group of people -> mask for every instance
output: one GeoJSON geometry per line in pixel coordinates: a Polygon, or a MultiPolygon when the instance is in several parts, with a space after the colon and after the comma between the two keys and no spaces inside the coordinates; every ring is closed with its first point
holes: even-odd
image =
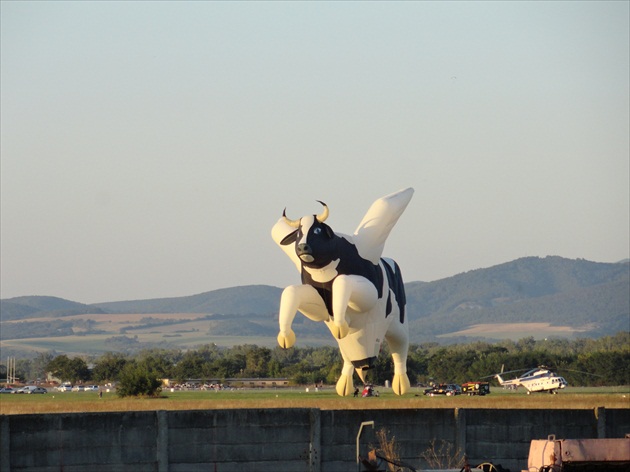
{"type": "MultiPolygon", "coordinates": [[[[373,397],[371,396],[377,397],[379,396],[379,392],[371,385],[365,385],[363,391],[361,392],[361,396],[364,397],[373,397]]],[[[358,387],[355,390],[353,395],[355,398],[358,397],[360,391],[358,387]]]]}

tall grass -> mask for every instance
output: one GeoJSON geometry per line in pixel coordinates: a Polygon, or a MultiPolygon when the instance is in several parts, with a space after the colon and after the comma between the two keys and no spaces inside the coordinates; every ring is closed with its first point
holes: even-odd
{"type": "Polygon", "coordinates": [[[431,469],[458,469],[464,466],[465,460],[464,453],[460,450],[455,448],[453,444],[447,441],[434,439],[430,443],[429,447],[421,454],[421,458],[425,460],[431,469]]]}
{"type": "Polygon", "coordinates": [[[390,433],[384,428],[382,428],[376,432],[377,441],[379,441],[379,451],[382,456],[387,458],[390,462],[388,464],[388,468],[390,472],[395,472],[398,470],[394,463],[400,461],[400,454],[398,445],[396,443],[394,436],[389,436],[390,433]]]}

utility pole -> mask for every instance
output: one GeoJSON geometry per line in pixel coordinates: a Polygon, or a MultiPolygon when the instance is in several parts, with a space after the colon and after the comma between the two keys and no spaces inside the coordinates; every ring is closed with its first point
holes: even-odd
{"type": "Polygon", "coordinates": [[[7,378],[6,380],[7,384],[14,384],[16,381],[16,361],[15,357],[8,357],[7,360],[7,378]]]}

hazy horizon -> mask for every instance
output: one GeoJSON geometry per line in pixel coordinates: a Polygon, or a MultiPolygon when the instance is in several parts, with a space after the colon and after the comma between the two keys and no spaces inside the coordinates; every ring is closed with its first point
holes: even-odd
{"type": "MultiPolygon", "coordinates": [[[[285,288],[282,286],[264,283],[258,284],[237,284],[230,286],[210,289],[192,293],[183,293],[179,295],[171,296],[161,296],[139,299],[135,298],[110,300],[100,300],[96,302],[84,302],[79,300],[67,299],[70,301],[87,304],[93,304],[117,302],[138,301],[158,299],[166,299],[186,297],[219,290],[258,285],[275,287],[280,288],[285,288]]],[[[430,281],[420,280],[404,280],[405,284],[413,283],[417,282],[422,283],[436,282],[470,272],[478,270],[489,269],[495,266],[489,267],[479,267],[466,270],[438,279],[430,281]]],[[[2,300],[8,300],[16,298],[35,296],[59,298],[66,299],[53,294],[24,294],[11,297],[3,297],[2,300]]],[[[587,262],[610,264],[622,264],[629,263],[630,259],[623,259],[623,260],[612,262],[589,261],[587,262]]],[[[529,257],[538,257],[536,256],[526,256],[510,261],[505,261],[496,265],[506,264],[521,259],[529,257]]],[[[542,257],[561,257],[557,256],[550,255],[542,257]]],[[[571,259],[574,260],[586,260],[582,258],[571,259]]]]}

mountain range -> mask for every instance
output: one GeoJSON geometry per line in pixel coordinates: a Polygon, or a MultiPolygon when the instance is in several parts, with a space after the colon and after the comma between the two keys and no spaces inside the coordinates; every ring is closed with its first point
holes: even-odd
{"type": "MultiPolygon", "coordinates": [[[[433,282],[410,282],[405,285],[406,289],[411,342],[514,338],[529,336],[597,337],[630,330],[630,262],[602,263],[549,256],[544,258],[526,257],[488,268],[473,270],[433,282]]],[[[111,319],[133,314],[142,316],[142,323],[128,326],[122,333],[158,326],[182,324],[177,336],[187,331],[186,326],[192,319],[181,314],[195,314],[197,320],[204,320],[209,332],[216,336],[266,336],[274,340],[277,327],[277,312],[282,288],[263,285],[252,285],[215,290],[189,296],[129,301],[116,301],[94,304],[83,304],[50,296],[26,296],[0,300],[1,340],[69,335],[104,331],[95,327],[100,317],[111,319]],[[179,314],[176,318],[165,318],[165,314],[179,314]]],[[[296,319],[295,334],[307,334],[312,337],[331,337],[326,329],[299,315],[296,319]]]]}

